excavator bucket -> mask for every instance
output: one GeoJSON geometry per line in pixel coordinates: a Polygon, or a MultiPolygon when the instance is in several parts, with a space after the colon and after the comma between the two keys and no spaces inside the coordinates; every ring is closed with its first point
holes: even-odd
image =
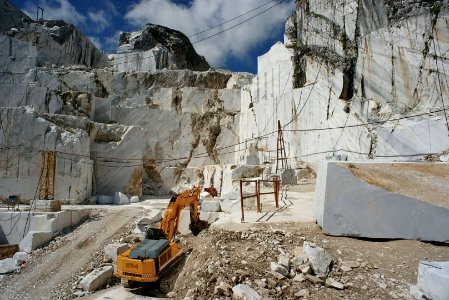
{"type": "Polygon", "coordinates": [[[209,223],[205,221],[199,220],[199,221],[195,223],[196,222],[191,222],[191,225],[190,223],[189,228],[194,235],[196,236],[203,230],[208,228],[209,227],[209,223]]]}

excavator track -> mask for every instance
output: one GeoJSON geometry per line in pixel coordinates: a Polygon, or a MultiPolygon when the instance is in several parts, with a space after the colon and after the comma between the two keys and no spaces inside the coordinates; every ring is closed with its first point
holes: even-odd
{"type": "Polygon", "coordinates": [[[186,259],[187,256],[184,252],[179,259],[165,272],[161,275],[161,277],[159,281],[159,287],[161,292],[166,294],[172,291],[173,290],[177,279],[184,266],[186,259]]]}

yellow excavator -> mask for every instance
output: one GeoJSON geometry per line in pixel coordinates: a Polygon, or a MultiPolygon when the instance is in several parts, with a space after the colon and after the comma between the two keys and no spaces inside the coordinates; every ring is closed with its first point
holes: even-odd
{"type": "Polygon", "coordinates": [[[190,215],[191,223],[189,227],[193,234],[196,235],[207,226],[207,223],[199,220],[199,200],[200,188],[196,185],[192,190],[188,190],[172,197],[168,205],[163,218],[158,228],[149,228],[143,241],[135,245],[117,257],[117,269],[116,276],[127,280],[127,284],[131,287],[137,282],[148,283],[152,283],[159,282],[161,292],[167,293],[172,290],[174,283],[173,276],[176,271],[177,264],[181,259],[184,252],[174,241],[174,237],[178,230],[179,221],[181,212],[185,207],[190,206],[190,215]]]}

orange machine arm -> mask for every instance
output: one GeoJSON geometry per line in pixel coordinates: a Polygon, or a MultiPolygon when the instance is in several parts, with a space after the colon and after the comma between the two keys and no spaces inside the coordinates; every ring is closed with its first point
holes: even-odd
{"type": "Polygon", "coordinates": [[[183,208],[190,205],[190,214],[192,227],[196,227],[199,222],[199,201],[200,187],[196,186],[191,190],[185,191],[178,195],[173,196],[170,201],[164,214],[160,227],[166,236],[167,240],[172,241],[172,239],[178,230],[178,227],[180,218],[180,214],[183,208]]]}

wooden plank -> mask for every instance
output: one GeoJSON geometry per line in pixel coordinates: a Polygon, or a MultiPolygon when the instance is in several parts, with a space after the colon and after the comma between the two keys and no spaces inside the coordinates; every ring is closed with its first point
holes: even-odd
{"type": "Polygon", "coordinates": [[[0,245],[0,260],[2,259],[9,258],[13,257],[15,253],[19,251],[19,246],[16,244],[12,244],[14,245],[0,245]]]}

